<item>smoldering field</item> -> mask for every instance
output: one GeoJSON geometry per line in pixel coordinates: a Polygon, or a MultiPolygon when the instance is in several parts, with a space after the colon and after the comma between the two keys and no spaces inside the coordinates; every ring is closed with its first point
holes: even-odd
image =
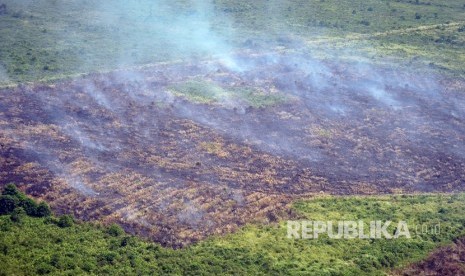
{"type": "MultiPolygon", "coordinates": [[[[227,42],[231,39],[215,32],[209,21],[211,13],[175,17],[171,28],[183,30],[174,38],[165,32],[176,49],[186,57],[182,60],[137,67],[127,67],[131,62],[122,62],[124,68],[105,73],[90,73],[83,76],[47,83],[24,84],[0,90],[0,183],[15,182],[30,195],[46,199],[57,213],[71,212],[80,219],[120,223],[128,231],[149,237],[165,245],[178,247],[214,234],[228,233],[247,223],[257,221],[274,221],[288,214],[288,204],[297,199],[323,193],[339,195],[432,192],[456,192],[465,190],[465,98],[463,81],[397,64],[373,65],[361,57],[359,62],[315,58],[322,55],[337,56],[324,50],[310,51],[298,37],[288,38],[279,49],[257,47],[251,42],[240,48],[227,42]],[[186,28],[195,21],[198,28],[186,28]]],[[[210,5],[199,5],[198,11],[210,11],[210,5]]]]}
{"type": "Polygon", "coordinates": [[[244,72],[235,72],[214,61],[161,65],[138,70],[96,74],[48,85],[24,85],[1,91],[1,183],[16,182],[29,193],[47,199],[56,210],[73,213],[80,218],[122,223],[129,230],[148,235],[165,244],[176,245],[186,241],[193,241],[213,233],[229,232],[239,225],[260,218],[273,220],[284,214],[286,204],[297,198],[323,192],[333,194],[359,194],[463,191],[465,175],[464,126],[465,99],[459,91],[463,84],[446,79],[434,81],[423,76],[402,74],[385,69],[368,73],[351,64],[312,63],[310,56],[283,53],[270,55],[240,56],[236,58],[255,65],[244,72]],[[257,93],[283,94],[283,101],[272,106],[253,107],[229,96],[210,103],[195,103],[173,93],[173,85],[199,79],[206,85],[216,85],[234,91],[247,86],[257,93]]]}

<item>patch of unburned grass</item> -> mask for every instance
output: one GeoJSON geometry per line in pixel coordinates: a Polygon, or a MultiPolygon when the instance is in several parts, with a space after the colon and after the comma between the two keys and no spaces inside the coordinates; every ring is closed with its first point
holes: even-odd
{"type": "Polygon", "coordinates": [[[286,96],[276,92],[265,92],[260,89],[245,87],[232,87],[224,88],[212,82],[195,80],[192,80],[173,85],[169,88],[175,95],[184,97],[189,100],[197,103],[218,104],[230,107],[241,106],[249,106],[257,108],[277,105],[286,102],[286,96]]]}

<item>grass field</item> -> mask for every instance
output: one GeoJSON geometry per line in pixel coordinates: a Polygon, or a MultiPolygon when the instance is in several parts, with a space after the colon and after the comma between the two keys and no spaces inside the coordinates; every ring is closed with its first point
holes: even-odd
{"type": "Polygon", "coordinates": [[[159,7],[146,0],[129,3],[125,1],[113,1],[111,5],[93,1],[75,0],[60,3],[52,0],[28,1],[1,0],[6,6],[6,12],[0,15],[0,82],[4,83],[40,80],[75,74],[157,62],[211,55],[253,45],[265,48],[282,45],[288,46],[289,42],[296,40],[308,41],[310,45],[307,49],[315,52],[315,56],[349,58],[367,57],[374,62],[384,62],[391,59],[398,62],[425,65],[458,75],[463,75],[465,10],[463,1],[382,1],[378,0],[362,1],[315,0],[309,1],[212,1],[211,5],[197,6],[186,0],[168,1],[159,7]],[[326,50],[322,51],[321,43],[312,48],[312,43],[322,39],[326,50]]]}
{"type": "Polygon", "coordinates": [[[39,274],[72,275],[86,273],[102,275],[121,274],[130,275],[145,274],[200,275],[222,274],[261,275],[361,275],[382,275],[394,269],[422,259],[434,248],[450,243],[456,238],[464,234],[465,222],[462,213],[465,203],[465,194],[451,195],[409,195],[362,197],[324,197],[296,202],[292,208],[296,220],[362,220],[366,222],[373,220],[390,220],[394,222],[405,220],[409,226],[412,238],[387,239],[330,239],[324,235],[316,239],[287,239],[286,221],[268,225],[248,225],[236,233],[221,237],[214,237],[183,249],[175,250],[164,248],[156,244],[126,235],[118,226],[104,227],[98,224],[73,223],[66,216],[61,218],[50,217],[40,218],[30,217],[17,211],[12,215],[0,216],[0,275],[26,275],[39,274]],[[435,232],[431,229],[440,224],[440,231],[435,232]],[[427,231],[418,231],[423,225],[427,231]]]}

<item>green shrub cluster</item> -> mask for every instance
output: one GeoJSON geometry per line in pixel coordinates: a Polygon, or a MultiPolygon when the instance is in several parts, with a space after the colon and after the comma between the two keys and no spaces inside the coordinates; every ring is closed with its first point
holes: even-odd
{"type": "Polygon", "coordinates": [[[17,189],[17,187],[13,184],[8,184],[4,189],[0,198],[0,215],[7,215],[9,214],[16,217],[20,214],[24,213],[29,216],[38,217],[46,217],[51,215],[51,211],[48,205],[44,202],[37,203],[33,200],[17,189]]]}
{"type": "MultiPolygon", "coordinates": [[[[272,225],[248,225],[236,233],[221,237],[214,237],[183,249],[173,250],[127,234],[117,225],[106,227],[96,224],[77,222],[70,216],[54,217],[37,217],[24,215],[24,209],[17,207],[8,215],[0,216],[0,275],[86,275],[234,275],[383,275],[394,269],[425,258],[429,252],[439,246],[444,245],[465,234],[465,218],[462,213],[465,206],[465,194],[451,195],[435,195],[356,197],[327,197],[296,202],[292,208],[293,214],[303,220],[377,220],[408,221],[409,226],[441,224],[441,233],[416,233],[411,229],[413,239],[379,240],[368,239],[338,240],[330,239],[324,236],[317,240],[288,239],[286,233],[287,229],[285,221],[272,225]],[[16,214],[22,217],[22,223],[14,223],[11,218],[16,214]]],[[[10,186],[3,195],[17,197],[17,193],[10,186]]]]}

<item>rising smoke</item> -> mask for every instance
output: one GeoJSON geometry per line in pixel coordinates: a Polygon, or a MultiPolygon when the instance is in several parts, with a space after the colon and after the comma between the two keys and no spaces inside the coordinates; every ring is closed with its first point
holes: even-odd
{"type": "MultiPolygon", "coordinates": [[[[402,147],[432,154],[446,153],[461,160],[465,159],[461,119],[465,113],[465,100],[450,100],[434,75],[418,76],[411,68],[398,69],[398,64],[377,67],[364,58],[349,62],[338,57],[353,51],[349,46],[341,52],[324,48],[307,47],[306,39],[294,34],[271,33],[268,47],[256,47],[253,37],[247,37],[234,25],[235,19],[218,10],[215,1],[170,1],[166,0],[114,1],[22,1],[11,5],[10,9],[23,9],[32,14],[37,5],[47,5],[55,14],[73,14],[81,8],[86,19],[82,26],[64,25],[51,31],[60,47],[73,44],[83,48],[83,55],[76,55],[78,72],[89,73],[105,68],[112,71],[108,74],[91,74],[57,87],[19,92],[18,98],[25,97],[40,107],[36,115],[44,122],[55,125],[66,139],[65,145],[80,150],[75,153],[108,174],[130,170],[172,186],[194,181],[183,176],[190,167],[174,172],[147,166],[152,157],[177,162],[184,157],[195,155],[196,145],[186,137],[175,145],[185,152],[171,159],[165,158],[182,151],[171,148],[171,152],[157,153],[157,145],[177,138],[163,136],[166,127],[177,129],[180,125],[165,125],[166,113],[178,122],[189,121],[199,129],[207,128],[225,138],[272,156],[296,161],[303,167],[282,186],[307,193],[313,183],[300,183],[298,188],[293,187],[309,168],[318,168],[319,177],[327,177],[331,184],[348,181],[375,181],[379,177],[395,179],[419,187],[426,187],[413,168],[426,166],[422,159],[414,157],[409,151],[400,151],[402,147]],[[259,88],[267,93],[274,90],[288,98],[281,106],[253,107],[231,95],[225,95],[218,105],[195,104],[173,94],[169,85],[204,78],[210,83],[226,87],[231,91],[245,87],[259,88]],[[371,164],[382,164],[407,170],[400,177],[395,170],[375,174],[371,164]],[[89,37],[73,37],[73,29],[88,30],[89,37]],[[430,135],[442,132],[449,134],[439,138],[430,135]],[[389,147],[387,155],[378,148],[389,147]],[[127,156],[136,156],[135,160],[125,160],[127,156]],[[151,66],[140,66],[148,63],[155,63],[151,66]]],[[[26,150],[35,154],[40,163],[78,192],[87,197],[100,197],[105,187],[95,188],[92,181],[100,181],[99,176],[80,175],[75,168],[75,160],[56,152],[45,143],[41,145],[29,132],[22,136],[14,133],[23,131],[19,125],[16,130],[5,133],[17,141],[27,141],[26,150]]],[[[193,228],[200,228],[209,211],[203,210],[198,202],[183,200],[175,218],[193,228]]],[[[247,205],[246,192],[229,183],[231,188],[225,193],[240,207],[247,205]]],[[[145,214],[135,216],[136,211],[124,209],[123,218],[148,226],[153,226],[145,214]]],[[[275,1],[269,1],[270,24],[286,20],[280,16],[280,5],[272,5],[275,1]]],[[[158,207],[161,213],[167,213],[176,200],[167,196],[158,207]]],[[[215,175],[203,175],[201,179],[214,188],[218,181],[215,175]]],[[[211,161],[199,154],[198,168],[211,161]]],[[[9,78],[0,66],[0,82],[9,78]]],[[[10,114],[0,113],[0,119],[8,121],[10,114]]],[[[154,197],[164,193],[164,189],[154,192],[154,197]]],[[[258,171],[268,166],[257,165],[258,171]]]]}

